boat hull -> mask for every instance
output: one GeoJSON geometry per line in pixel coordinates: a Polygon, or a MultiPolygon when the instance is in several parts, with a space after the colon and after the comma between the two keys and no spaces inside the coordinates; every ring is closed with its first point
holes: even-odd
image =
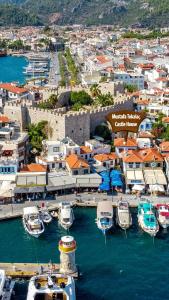
{"type": "Polygon", "coordinates": [[[34,232],[28,229],[28,226],[27,226],[25,221],[23,217],[23,225],[26,232],[30,235],[36,238],[40,238],[39,237],[44,231],[44,227],[43,229],[36,232],[34,232]]]}
{"type": "Polygon", "coordinates": [[[153,237],[155,237],[159,230],[159,226],[157,225],[155,228],[151,229],[149,227],[145,226],[145,225],[141,217],[139,215],[138,217],[138,223],[142,230],[148,234],[153,237]]]}

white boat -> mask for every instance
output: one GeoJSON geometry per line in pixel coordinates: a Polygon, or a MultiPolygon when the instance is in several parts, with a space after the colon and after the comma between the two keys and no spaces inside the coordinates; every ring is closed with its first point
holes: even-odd
{"type": "Polygon", "coordinates": [[[26,231],[31,235],[38,238],[44,231],[44,225],[42,220],[41,220],[39,212],[37,207],[35,206],[31,207],[27,207],[23,209],[23,224],[26,231]]]}
{"type": "Polygon", "coordinates": [[[117,209],[117,213],[116,220],[117,218],[117,223],[121,228],[125,230],[129,228],[132,224],[132,219],[130,211],[128,202],[125,200],[121,200],[118,202],[117,209]]]}
{"type": "Polygon", "coordinates": [[[72,226],[74,219],[74,217],[73,210],[70,203],[68,202],[63,202],[61,203],[60,203],[58,215],[59,222],[62,227],[66,230],[67,230],[72,226]]]}
{"type": "Polygon", "coordinates": [[[41,275],[38,275],[31,278],[29,284],[27,296],[27,300],[76,300],[75,287],[75,285],[73,277],[65,275],[59,274],[45,274],[41,275]]]}
{"type": "Polygon", "coordinates": [[[15,283],[16,282],[9,277],[6,277],[5,272],[4,270],[0,270],[0,299],[3,300],[10,300],[12,296],[14,288],[15,283]]]}
{"type": "Polygon", "coordinates": [[[161,227],[165,229],[168,227],[169,227],[169,205],[167,204],[157,204],[156,209],[157,207],[157,219],[161,227]]]}
{"type": "Polygon", "coordinates": [[[52,220],[52,217],[47,208],[47,207],[44,206],[44,208],[43,206],[40,210],[40,216],[42,220],[45,224],[49,224],[52,220]]]}
{"type": "Polygon", "coordinates": [[[105,234],[107,230],[111,229],[113,226],[113,212],[112,201],[99,201],[97,207],[97,220],[96,220],[98,228],[105,234]]]}

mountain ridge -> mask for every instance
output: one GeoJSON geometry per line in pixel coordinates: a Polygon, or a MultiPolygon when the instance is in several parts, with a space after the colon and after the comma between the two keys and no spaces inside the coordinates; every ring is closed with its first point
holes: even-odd
{"type": "Polygon", "coordinates": [[[91,25],[110,24],[128,27],[127,26],[132,25],[155,28],[153,27],[165,27],[169,26],[169,1],[167,0],[113,0],[107,0],[103,1],[99,0],[42,0],[38,1],[32,0],[0,0],[0,25],[28,25],[57,24],[61,25],[70,24],[80,24],[91,25]],[[15,16],[11,15],[15,13],[15,16]]]}

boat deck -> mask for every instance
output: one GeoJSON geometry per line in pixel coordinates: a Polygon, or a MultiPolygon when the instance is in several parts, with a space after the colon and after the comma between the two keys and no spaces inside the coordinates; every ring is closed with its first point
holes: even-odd
{"type": "MultiPolygon", "coordinates": [[[[9,276],[13,278],[23,278],[28,279],[38,274],[46,273],[50,273],[51,271],[54,273],[59,273],[59,269],[60,265],[58,264],[47,264],[29,263],[0,263],[0,269],[6,270],[5,271],[6,276],[9,276]]],[[[69,275],[73,276],[75,278],[79,277],[78,276],[78,272],[74,273],[69,275]]]]}

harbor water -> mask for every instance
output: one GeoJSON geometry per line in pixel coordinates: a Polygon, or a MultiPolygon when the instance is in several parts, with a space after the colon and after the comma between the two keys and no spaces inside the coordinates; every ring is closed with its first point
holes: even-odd
{"type": "Polygon", "coordinates": [[[19,84],[21,84],[25,83],[25,78],[23,73],[23,69],[28,63],[26,59],[27,58],[22,57],[9,56],[5,57],[0,57],[0,82],[19,82],[19,84]]]}
{"type": "MultiPolygon", "coordinates": [[[[77,299],[83,300],[103,300],[108,299],[125,300],[129,299],[152,300],[168,299],[169,273],[168,269],[169,255],[169,233],[165,232],[160,232],[154,240],[138,228],[137,219],[137,211],[134,209],[132,214],[134,223],[132,227],[127,232],[127,237],[124,231],[117,227],[108,233],[106,240],[95,224],[96,212],[96,208],[75,208],[75,222],[69,233],[74,236],[77,242],[76,261],[80,269],[81,275],[80,279],[76,282],[77,290],[77,299]]],[[[44,235],[37,239],[31,237],[24,231],[21,219],[0,222],[0,234],[1,238],[0,251],[1,262],[36,262],[40,263],[53,261],[55,263],[59,262],[58,242],[61,236],[65,235],[65,231],[59,226],[56,220],[47,226],[44,235]]],[[[16,295],[14,299],[21,300],[25,299],[27,290],[27,282],[18,282],[16,288],[16,295]]]]}

